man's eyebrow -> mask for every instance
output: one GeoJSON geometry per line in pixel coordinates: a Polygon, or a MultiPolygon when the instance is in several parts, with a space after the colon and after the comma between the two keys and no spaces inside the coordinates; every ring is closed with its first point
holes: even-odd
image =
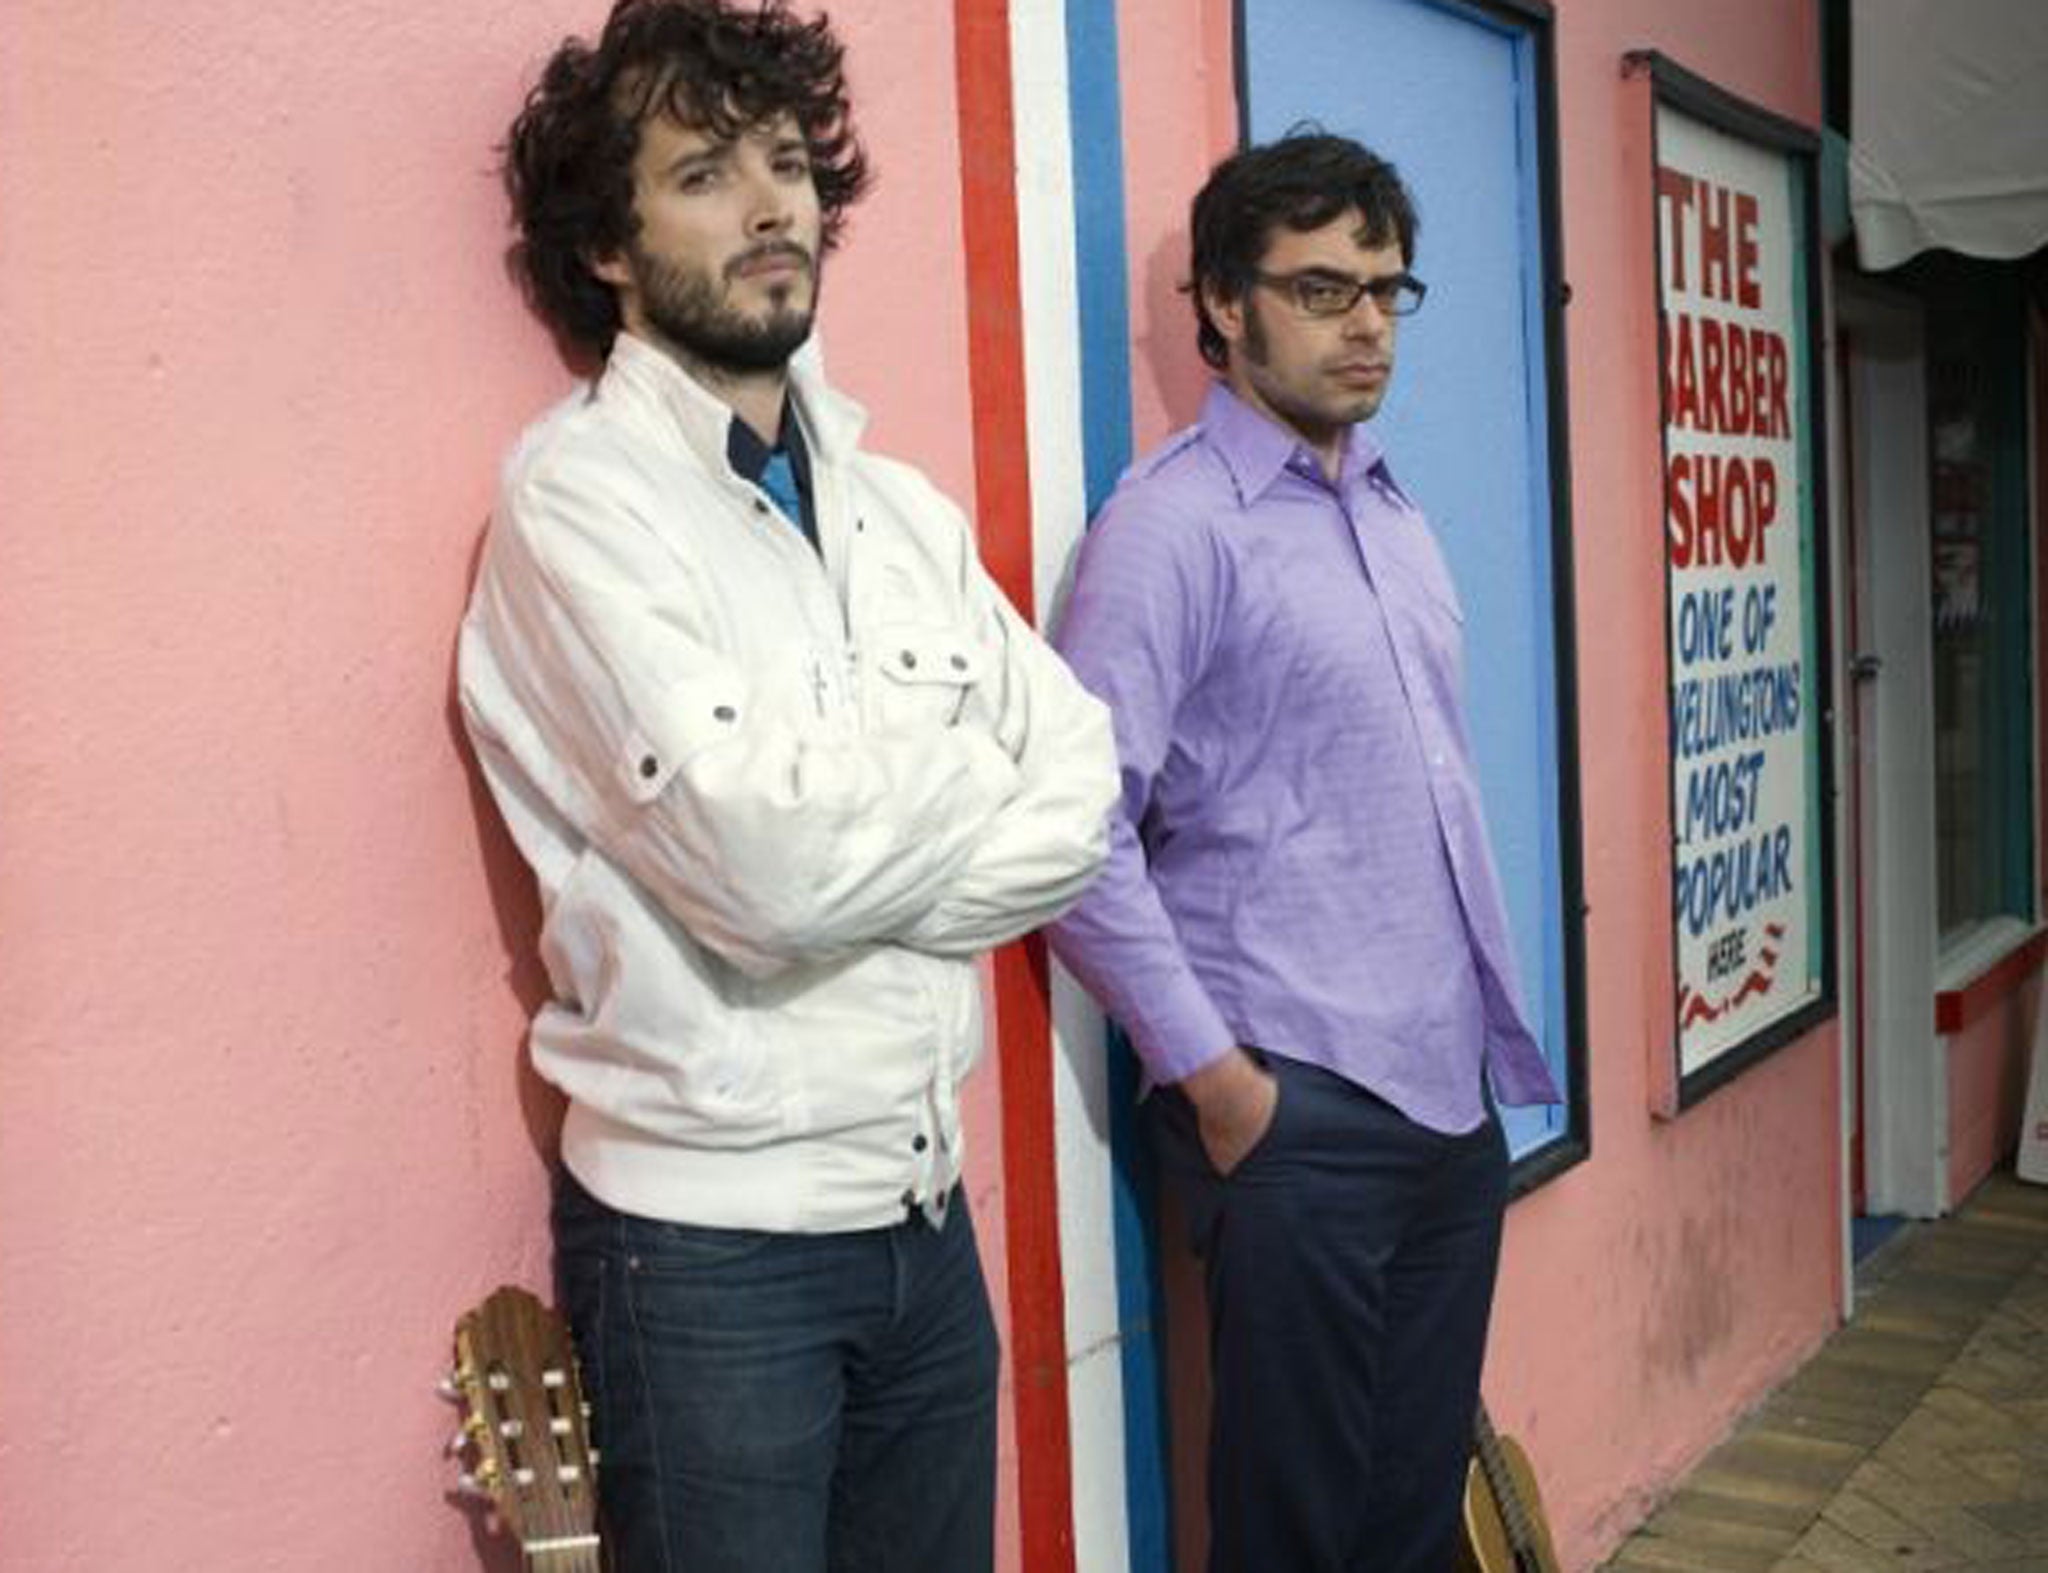
{"type": "Polygon", "coordinates": [[[664,173],[673,176],[694,166],[727,162],[732,156],[733,142],[721,141],[686,151],[674,157],[665,168],[664,173]]]}

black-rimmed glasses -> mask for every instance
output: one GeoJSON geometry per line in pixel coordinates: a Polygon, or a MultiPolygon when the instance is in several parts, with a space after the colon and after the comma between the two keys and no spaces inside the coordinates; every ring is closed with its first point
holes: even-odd
{"type": "Polygon", "coordinates": [[[1378,310],[1389,317],[1409,316],[1421,308],[1428,286],[1411,274],[1404,273],[1368,280],[1318,268],[1279,274],[1259,272],[1252,275],[1257,282],[1285,292],[1304,315],[1320,318],[1342,317],[1352,311],[1363,297],[1370,296],[1378,310]]]}

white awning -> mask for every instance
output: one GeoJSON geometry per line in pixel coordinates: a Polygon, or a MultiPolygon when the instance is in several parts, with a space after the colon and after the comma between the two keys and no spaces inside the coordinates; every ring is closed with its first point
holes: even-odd
{"type": "Polygon", "coordinates": [[[1850,203],[1862,264],[1872,270],[1893,267],[1925,249],[1940,247],[1983,258],[2015,258],[2048,244],[2048,0],[1851,0],[1851,94],[1850,203]]]}

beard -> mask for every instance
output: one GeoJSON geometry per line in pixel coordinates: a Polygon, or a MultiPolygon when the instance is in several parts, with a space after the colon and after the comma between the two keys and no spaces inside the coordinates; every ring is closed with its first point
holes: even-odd
{"type": "Polygon", "coordinates": [[[724,291],[707,271],[688,269],[629,244],[626,254],[640,297],[641,310],[649,326],[680,350],[712,369],[735,373],[779,372],[810,335],[816,308],[816,265],[810,254],[792,243],[782,242],[750,250],[728,263],[724,271],[728,280],[765,253],[802,257],[813,286],[810,299],[799,306],[797,283],[777,284],[770,292],[770,307],[762,317],[749,317],[732,308],[724,291]]]}
{"type": "Polygon", "coordinates": [[[1248,290],[1245,295],[1244,334],[1243,353],[1251,364],[1263,367],[1269,363],[1270,345],[1256,295],[1248,290]]]}
{"type": "MultiPolygon", "coordinates": [[[[1385,383],[1379,391],[1319,400],[1314,394],[1312,383],[1291,387],[1276,381],[1260,387],[1261,398],[1284,420],[1305,432],[1313,430],[1332,431],[1374,418],[1384,399],[1385,383]]],[[[1272,364],[1271,340],[1257,297],[1248,294],[1242,347],[1243,359],[1248,366],[1263,371],[1272,364]]]]}

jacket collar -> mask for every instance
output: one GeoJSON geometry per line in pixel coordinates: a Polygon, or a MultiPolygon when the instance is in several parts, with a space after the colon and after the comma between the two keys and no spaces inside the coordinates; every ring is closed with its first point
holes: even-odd
{"type": "MultiPolygon", "coordinates": [[[[728,469],[727,438],[734,411],[657,346],[623,331],[618,334],[594,394],[602,401],[619,401],[635,406],[669,426],[704,466],[716,470],[728,469]]],[[[822,354],[815,334],[790,358],[789,388],[811,452],[826,462],[841,462],[854,451],[867,420],[861,405],[831,387],[825,379],[822,354]]]]}

